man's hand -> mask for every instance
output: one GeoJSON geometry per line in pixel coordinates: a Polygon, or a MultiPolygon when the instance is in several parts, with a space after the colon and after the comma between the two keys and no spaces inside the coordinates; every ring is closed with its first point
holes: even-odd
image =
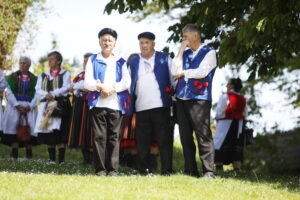
{"type": "Polygon", "coordinates": [[[189,40],[183,40],[181,44],[181,45],[180,49],[184,51],[188,46],[189,48],[190,42],[189,44],[189,40]]]}
{"type": "Polygon", "coordinates": [[[28,106],[24,107],[19,105],[17,107],[16,105],[16,109],[21,113],[19,114],[25,114],[30,111],[30,107],[28,106]]]}
{"type": "Polygon", "coordinates": [[[102,98],[106,98],[106,97],[110,96],[115,93],[115,89],[113,87],[105,85],[102,85],[103,90],[102,88],[101,92],[101,96],[102,98]]]}
{"type": "Polygon", "coordinates": [[[183,76],[185,76],[185,71],[182,71],[181,74],[177,75],[176,77],[177,79],[183,76]]]}
{"type": "Polygon", "coordinates": [[[48,100],[46,101],[50,101],[54,100],[54,98],[51,93],[48,93],[45,98],[48,100]]]}

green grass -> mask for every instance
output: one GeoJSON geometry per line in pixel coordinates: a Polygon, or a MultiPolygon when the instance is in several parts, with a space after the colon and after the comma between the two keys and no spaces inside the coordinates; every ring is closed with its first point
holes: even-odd
{"type": "MultiPolygon", "coordinates": [[[[174,164],[177,174],[168,177],[164,177],[157,174],[150,176],[138,176],[135,171],[125,168],[120,169],[120,176],[116,177],[98,177],[94,175],[94,170],[92,166],[82,165],[81,151],[68,149],[66,155],[66,161],[63,165],[47,164],[47,159],[46,146],[42,145],[34,148],[34,159],[30,160],[20,159],[16,161],[9,158],[10,148],[0,145],[0,199],[90,199],[109,199],[113,200],[118,199],[137,199],[141,200],[148,199],[161,199],[165,200],[174,199],[186,200],[201,199],[218,199],[216,200],[230,199],[234,200],[241,199],[245,199],[250,200],[254,199],[265,200],[263,199],[279,200],[300,199],[300,179],[299,174],[278,174],[274,175],[266,174],[257,174],[250,171],[246,171],[236,174],[228,168],[223,172],[214,180],[210,180],[182,175],[181,170],[183,165],[181,148],[177,141],[174,150],[174,164]]],[[[20,157],[24,157],[24,148],[19,151],[20,157]]]]}

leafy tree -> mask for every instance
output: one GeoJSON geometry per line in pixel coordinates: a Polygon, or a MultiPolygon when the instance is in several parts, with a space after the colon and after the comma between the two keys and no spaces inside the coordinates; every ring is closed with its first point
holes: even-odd
{"type": "Polygon", "coordinates": [[[138,21],[152,14],[171,15],[173,10],[182,8],[182,12],[177,14],[179,22],[175,23],[167,29],[171,34],[167,42],[179,42],[181,39],[181,31],[184,25],[191,23],[197,24],[204,40],[209,41],[209,44],[217,49],[218,53],[218,66],[223,67],[229,65],[232,70],[236,71],[240,71],[242,67],[247,67],[248,77],[246,91],[253,95],[250,106],[252,111],[257,114],[259,107],[254,100],[255,94],[254,85],[261,83],[267,83],[274,82],[278,85],[278,89],[283,89],[288,93],[294,106],[300,106],[299,78],[300,74],[299,66],[300,60],[300,1],[296,0],[219,0],[159,0],[155,1],[151,0],[112,0],[105,6],[105,10],[109,15],[114,9],[121,13],[133,13],[133,19],[138,21]],[[286,79],[287,74],[293,74],[293,80],[286,79]]]}
{"type": "MultiPolygon", "coordinates": [[[[12,61],[11,57],[14,45],[16,41],[18,34],[21,29],[22,25],[24,21],[27,9],[35,3],[42,2],[46,0],[0,0],[0,68],[5,69],[9,69],[11,65],[12,61]]],[[[38,4],[41,5],[43,4],[38,4]]]]}

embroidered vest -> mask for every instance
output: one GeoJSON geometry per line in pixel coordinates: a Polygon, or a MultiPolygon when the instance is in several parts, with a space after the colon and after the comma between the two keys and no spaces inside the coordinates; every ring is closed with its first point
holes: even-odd
{"type": "MultiPolygon", "coordinates": [[[[171,87],[169,70],[168,61],[168,54],[161,52],[156,51],[155,53],[154,70],[154,74],[158,83],[161,96],[162,104],[163,102],[163,107],[169,107],[171,104],[171,98],[170,91],[171,87]]],[[[130,90],[131,92],[132,102],[130,106],[131,113],[135,112],[134,111],[135,105],[135,90],[138,77],[139,66],[140,56],[137,56],[130,60],[131,80],[131,85],[130,90]]]]}
{"type": "MultiPolygon", "coordinates": [[[[107,64],[102,60],[100,60],[96,59],[97,55],[98,54],[95,54],[91,56],[91,60],[93,64],[93,69],[94,79],[96,80],[100,80],[101,83],[105,82],[104,81],[107,64]]],[[[122,114],[129,114],[130,98],[128,90],[123,90],[125,91],[119,92],[117,94],[122,114]]],[[[101,93],[101,91],[90,91],[88,94],[88,105],[91,106],[95,106],[101,93]]],[[[125,62],[124,58],[120,58],[116,63],[116,82],[120,82],[122,79],[122,67],[125,62]]]]}
{"type": "MultiPolygon", "coordinates": [[[[178,81],[176,89],[176,97],[181,98],[195,99],[212,101],[212,96],[211,92],[212,88],[212,82],[215,71],[215,69],[213,69],[205,78],[201,79],[189,79],[187,83],[183,77],[178,78],[178,81]]],[[[193,53],[191,49],[184,51],[183,56],[183,69],[185,70],[190,69],[194,69],[198,68],[205,56],[212,48],[206,45],[205,46],[201,48],[197,55],[192,60],[192,53],[193,53]]]]}
{"type": "MultiPolygon", "coordinates": [[[[52,91],[63,86],[63,78],[64,74],[68,71],[64,71],[64,72],[58,75],[58,76],[51,80],[49,79],[49,75],[48,75],[44,72],[41,74],[42,78],[42,89],[48,92],[52,91]]],[[[68,95],[67,97],[61,96],[63,97],[55,97],[56,100],[63,98],[68,98],[68,95]]],[[[43,102],[48,101],[45,98],[40,101],[43,102]]]]}
{"type": "Polygon", "coordinates": [[[37,77],[33,74],[29,72],[29,77],[30,77],[28,81],[24,81],[20,80],[20,71],[18,71],[8,76],[7,81],[8,84],[10,88],[16,99],[16,100],[21,101],[26,101],[31,102],[35,94],[35,86],[37,81],[37,77]]]}
{"type": "Polygon", "coordinates": [[[226,119],[244,119],[243,111],[244,111],[246,105],[246,101],[244,97],[244,96],[232,92],[228,92],[229,103],[226,108],[225,113],[226,119]]]}

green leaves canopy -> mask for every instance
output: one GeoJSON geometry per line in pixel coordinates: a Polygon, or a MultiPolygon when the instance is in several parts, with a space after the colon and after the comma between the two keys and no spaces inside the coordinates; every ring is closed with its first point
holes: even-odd
{"type": "Polygon", "coordinates": [[[26,13],[27,8],[36,0],[0,0],[0,68],[5,69],[10,68],[10,63],[8,58],[11,54],[17,37],[23,23],[26,13]]]}
{"type": "Polygon", "coordinates": [[[300,1],[296,0],[242,0],[186,0],[176,1],[160,0],[156,1],[146,0],[112,0],[106,6],[105,11],[110,14],[112,10],[118,10],[119,13],[130,12],[147,12],[142,10],[150,4],[159,7],[162,11],[171,8],[188,8],[188,11],[180,17],[180,22],[168,27],[171,34],[168,41],[178,42],[181,38],[181,30],[183,26],[189,23],[194,23],[198,25],[202,34],[202,39],[209,39],[212,46],[218,49],[219,57],[219,66],[223,67],[227,64],[239,66],[243,65],[247,65],[250,79],[273,77],[282,75],[284,69],[292,70],[299,69],[300,58],[299,54],[300,48],[300,1]]]}

